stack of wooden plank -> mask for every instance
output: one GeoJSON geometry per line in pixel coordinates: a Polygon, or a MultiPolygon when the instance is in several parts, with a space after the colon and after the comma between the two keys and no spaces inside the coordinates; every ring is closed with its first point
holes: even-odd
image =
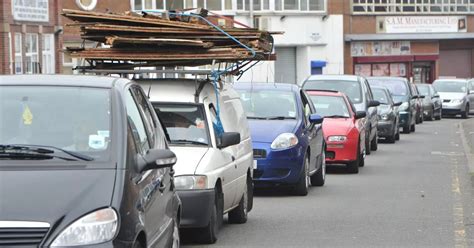
{"type": "Polygon", "coordinates": [[[200,65],[209,64],[214,61],[221,62],[230,62],[260,60],[270,60],[273,44],[272,35],[281,33],[275,32],[268,32],[250,28],[221,28],[226,32],[224,33],[204,21],[190,21],[191,18],[177,18],[171,19],[152,14],[140,14],[132,13],[116,14],[80,11],[64,9],[62,15],[74,21],[70,26],[79,26],[81,31],[81,37],[86,40],[94,41],[106,44],[110,48],[67,48],[72,57],[81,58],[92,61],[121,61],[130,64],[137,61],[142,66],[159,64],[168,66],[179,65],[200,65]],[[228,36],[232,36],[247,47],[246,48],[228,36]]]}

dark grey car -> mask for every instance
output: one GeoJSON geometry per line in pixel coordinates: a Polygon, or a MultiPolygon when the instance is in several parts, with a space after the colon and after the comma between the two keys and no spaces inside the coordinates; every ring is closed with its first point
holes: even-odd
{"type": "Polygon", "coordinates": [[[0,196],[0,246],[15,247],[179,247],[179,222],[180,202],[175,192],[172,165],[177,161],[174,153],[169,150],[166,137],[162,126],[140,86],[126,79],[90,76],[40,75],[21,75],[15,76],[0,76],[0,196]]]}
{"type": "Polygon", "coordinates": [[[395,143],[395,141],[400,139],[399,118],[399,114],[398,107],[403,103],[399,102],[394,102],[391,94],[387,88],[378,86],[371,86],[374,95],[374,99],[380,102],[378,109],[378,115],[379,119],[378,124],[378,136],[385,139],[389,143],[395,143]]]}
{"type": "Polygon", "coordinates": [[[341,92],[347,95],[355,107],[357,111],[365,111],[368,115],[363,119],[367,131],[365,140],[366,154],[370,154],[372,151],[376,151],[378,147],[378,141],[377,128],[378,124],[377,107],[379,104],[374,98],[368,82],[364,77],[352,75],[312,75],[303,83],[302,88],[305,90],[332,90],[341,92]]]}
{"type": "Polygon", "coordinates": [[[418,89],[418,90],[421,95],[425,96],[423,99],[423,118],[426,120],[431,121],[435,119],[439,121],[442,117],[442,101],[439,94],[437,92],[434,87],[430,84],[415,84],[418,89]]]}

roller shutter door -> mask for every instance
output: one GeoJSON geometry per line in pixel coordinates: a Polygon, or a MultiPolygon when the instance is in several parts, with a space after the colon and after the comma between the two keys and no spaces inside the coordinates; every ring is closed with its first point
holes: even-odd
{"type": "Polygon", "coordinates": [[[275,82],[282,83],[291,83],[296,84],[296,47],[280,47],[275,49],[276,53],[277,59],[275,63],[275,82]]]}
{"type": "Polygon", "coordinates": [[[439,76],[454,76],[458,78],[471,78],[471,70],[472,66],[471,55],[471,50],[464,50],[458,49],[460,50],[440,50],[440,64],[439,69],[440,71],[439,76]]]}

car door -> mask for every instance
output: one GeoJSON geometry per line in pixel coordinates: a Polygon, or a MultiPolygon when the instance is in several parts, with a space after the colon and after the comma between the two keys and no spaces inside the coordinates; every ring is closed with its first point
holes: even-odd
{"type": "MultiPolygon", "coordinates": [[[[368,107],[367,110],[368,119],[370,123],[371,127],[371,130],[369,130],[370,134],[370,139],[371,139],[375,136],[377,132],[378,118],[377,111],[377,107],[368,107]]],[[[367,80],[363,78],[362,86],[362,90],[363,88],[365,92],[366,101],[366,105],[367,107],[369,102],[374,100],[373,94],[371,90],[370,86],[367,80]]]]}
{"type": "Polygon", "coordinates": [[[433,86],[430,85],[430,91],[435,111],[436,110],[440,109],[442,107],[442,103],[438,93],[433,86]]]}
{"type": "MultiPolygon", "coordinates": [[[[150,246],[164,246],[166,241],[165,235],[172,225],[172,217],[166,215],[167,204],[170,200],[165,197],[170,197],[169,192],[166,195],[164,189],[171,187],[170,186],[169,178],[164,177],[168,169],[156,169],[144,171],[140,173],[137,178],[134,178],[134,182],[138,190],[141,200],[138,208],[143,212],[145,217],[144,221],[147,239],[149,242],[150,246]]],[[[125,103],[127,111],[128,123],[132,131],[135,142],[137,153],[137,160],[140,161],[147,151],[158,146],[159,143],[164,141],[157,140],[156,125],[150,112],[146,113],[151,109],[146,110],[143,101],[146,103],[140,87],[134,85],[126,92],[125,99],[125,103]]]]}
{"type": "Polygon", "coordinates": [[[415,124],[416,120],[416,115],[417,109],[416,111],[417,101],[416,94],[411,86],[411,82],[410,84],[407,80],[406,84],[408,88],[409,92],[409,98],[411,114],[410,125],[413,124],[415,124]]]}
{"type": "MultiPolygon", "coordinates": [[[[472,106],[474,102],[474,94],[470,93],[474,91],[474,81],[469,81],[468,84],[468,91],[467,91],[469,103],[470,103],[470,106],[472,106]]],[[[470,108],[473,109],[473,107],[470,108]]]]}
{"type": "Polygon", "coordinates": [[[322,134],[322,124],[313,124],[309,122],[309,116],[316,112],[312,103],[309,99],[304,91],[300,89],[299,96],[301,100],[301,109],[300,113],[302,114],[303,124],[304,125],[303,130],[303,134],[307,139],[310,147],[311,153],[314,156],[310,158],[310,171],[312,172],[318,169],[317,167],[318,162],[321,158],[322,145],[323,141],[322,134]]]}

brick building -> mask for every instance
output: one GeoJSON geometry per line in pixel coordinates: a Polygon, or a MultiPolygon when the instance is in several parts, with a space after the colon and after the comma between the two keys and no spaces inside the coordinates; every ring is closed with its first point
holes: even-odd
{"type": "MultiPolygon", "coordinates": [[[[474,77],[474,1],[430,1],[408,0],[403,2],[394,0],[378,1],[352,0],[344,6],[340,4],[336,9],[344,13],[344,49],[345,73],[372,76],[403,76],[420,83],[429,83],[442,76],[468,78],[474,77]]],[[[346,2],[342,0],[328,0],[332,2],[346,2]]]]}
{"type": "Polygon", "coordinates": [[[60,72],[60,55],[59,51],[62,46],[61,33],[62,28],[60,22],[59,12],[62,0],[0,0],[0,74],[46,73],[55,73],[60,72]]]}

